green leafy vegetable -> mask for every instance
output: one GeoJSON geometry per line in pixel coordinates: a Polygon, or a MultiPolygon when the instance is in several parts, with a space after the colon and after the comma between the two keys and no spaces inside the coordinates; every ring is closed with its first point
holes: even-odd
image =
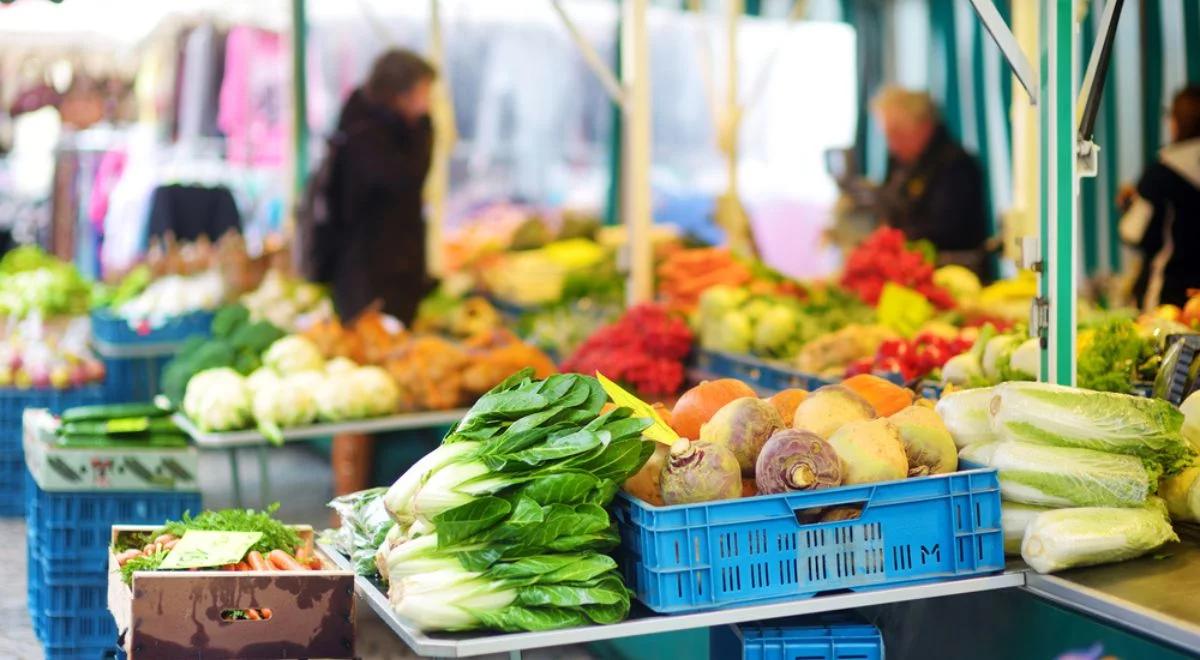
{"type": "Polygon", "coordinates": [[[1039,383],[1006,383],[995,388],[995,399],[991,404],[993,427],[1001,439],[1064,447],[1082,448],[1140,457],[1165,474],[1173,474],[1193,463],[1196,453],[1182,435],[1184,415],[1167,401],[1039,383]]]}
{"type": "Polygon", "coordinates": [[[1081,388],[1130,394],[1134,382],[1139,376],[1141,365],[1156,354],[1153,342],[1141,337],[1134,322],[1128,319],[1110,319],[1095,329],[1090,343],[1082,351],[1078,359],[1077,380],[1081,388]]]}
{"type": "Polygon", "coordinates": [[[1013,441],[973,444],[960,451],[960,460],[998,468],[1002,496],[1008,501],[1051,507],[1107,506],[1112,507],[1133,507],[1142,505],[1157,485],[1157,473],[1146,468],[1141,460],[1135,457],[1083,449],[1053,447],[1013,441]]]}
{"type": "Polygon", "coordinates": [[[1145,506],[1136,508],[1114,508],[1092,507],[1051,510],[1039,514],[1028,524],[1022,545],[1022,556],[1031,567],[1040,573],[1049,573],[1073,567],[1121,561],[1144,555],[1170,541],[1179,541],[1168,520],[1165,506],[1159,498],[1152,498],[1145,506]]]}
{"type": "Polygon", "coordinates": [[[192,518],[189,512],[185,512],[180,520],[168,522],[157,534],[168,533],[181,537],[189,530],[231,531],[242,532],[261,532],[263,537],[250,548],[265,554],[275,549],[282,549],[291,553],[302,543],[295,530],[272,517],[279,507],[278,502],[269,506],[263,511],[255,511],[251,509],[229,509],[217,511],[207,510],[192,518]]]}

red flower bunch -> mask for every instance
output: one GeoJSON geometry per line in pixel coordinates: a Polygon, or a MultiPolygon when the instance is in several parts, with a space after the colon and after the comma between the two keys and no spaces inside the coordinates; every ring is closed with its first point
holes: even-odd
{"type": "Polygon", "coordinates": [[[849,254],[841,281],[842,286],[856,293],[862,300],[872,305],[877,304],[885,284],[891,282],[915,290],[940,309],[948,309],[954,306],[954,300],[950,293],[933,283],[933,267],[922,253],[907,248],[903,232],[894,228],[880,227],[849,254]]]}
{"type": "Polygon", "coordinates": [[[631,308],[617,321],[596,331],[562,365],[563,370],[591,375],[598,371],[609,378],[629,386],[641,394],[657,396],[674,394],[682,387],[685,375],[683,362],[690,351],[694,335],[683,320],[670,314],[663,306],[652,304],[643,304],[631,308]]]}

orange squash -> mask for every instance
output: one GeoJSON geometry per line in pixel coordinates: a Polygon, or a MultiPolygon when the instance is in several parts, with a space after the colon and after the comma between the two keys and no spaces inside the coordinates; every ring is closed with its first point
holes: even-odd
{"type": "Polygon", "coordinates": [[[859,374],[846,379],[841,384],[864,398],[875,408],[878,415],[882,417],[889,416],[913,404],[913,395],[912,391],[897,385],[883,378],[869,374],[859,374]]]}
{"type": "Polygon", "coordinates": [[[700,427],[705,423],[724,405],[735,399],[746,397],[757,397],[755,391],[741,381],[726,378],[701,383],[684,393],[676,403],[672,411],[670,425],[682,437],[696,441],[699,437],[700,427]]]}
{"type": "Polygon", "coordinates": [[[794,414],[797,407],[809,394],[806,390],[794,388],[779,391],[768,399],[780,414],[784,421],[785,427],[790,428],[792,425],[794,414]]]}

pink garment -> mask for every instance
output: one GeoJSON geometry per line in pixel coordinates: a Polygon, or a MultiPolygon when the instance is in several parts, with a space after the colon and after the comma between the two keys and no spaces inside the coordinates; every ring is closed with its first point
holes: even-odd
{"type": "Polygon", "coordinates": [[[235,27],[229,33],[226,45],[225,72],[219,95],[218,125],[227,137],[227,157],[229,161],[242,164],[268,166],[281,164],[284,159],[288,130],[288,59],[283,38],[280,34],[247,27],[235,27]]]}
{"type": "Polygon", "coordinates": [[[89,219],[98,232],[103,232],[104,224],[108,209],[110,194],[119,181],[124,170],[127,159],[125,151],[112,150],[104,153],[97,166],[88,202],[88,215],[89,219]]]}

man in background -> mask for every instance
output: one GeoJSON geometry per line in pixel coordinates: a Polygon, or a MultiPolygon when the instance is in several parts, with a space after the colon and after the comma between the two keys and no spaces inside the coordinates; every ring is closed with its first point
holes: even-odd
{"type": "Polygon", "coordinates": [[[986,245],[989,235],[983,174],[977,160],[949,135],[929,94],[889,86],[878,93],[872,103],[872,109],[883,130],[889,153],[886,178],[876,195],[875,210],[880,222],[903,231],[909,240],[927,240],[937,249],[938,265],[959,264],[972,270],[985,282],[991,280],[986,245]]]}

